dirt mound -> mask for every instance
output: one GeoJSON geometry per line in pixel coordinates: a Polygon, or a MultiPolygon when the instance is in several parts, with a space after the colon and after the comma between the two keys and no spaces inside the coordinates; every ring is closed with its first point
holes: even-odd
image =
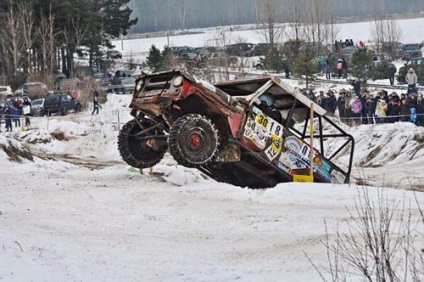
{"type": "Polygon", "coordinates": [[[33,161],[33,157],[32,153],[18,142],[14,140],[4,138],[4,139],[1,140],[0,145],[1,150],[5,152],[8,157],[10,161],[17,162],[21,163],[24,159],[28,160],[33,161]]]}

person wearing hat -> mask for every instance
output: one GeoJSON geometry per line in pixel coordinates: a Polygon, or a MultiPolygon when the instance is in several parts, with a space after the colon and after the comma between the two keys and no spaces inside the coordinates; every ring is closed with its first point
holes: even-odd
{"type": "Polygon", "coordinates": [[[339,61],[338,62],[336,66],[338,75],[338,78],[341,78],[342,76],[343,66],[343,62],[341,58],[337,60],[339,61]]]}
{"type": "Polygon", "coordinates": [[[375,115],[376,117],[376,122],[379,123],[384,123],[387,116],[387,109],[388,107],[386,102],[384,99],[380,98],[377,103],[375,115]]]}
{"type": "Polygon", "coordinates": [[[356,125],[361,124],[362,108],[362,103],[358,96],[355,94],[353,94],[352,97],[351,109],[352,115],[353,124],[356,125]]]}
{"type": "Polygon", "coordinates": [[[405,80],[408,85],[408,93],[417,93],[417,89],[416,87],[417,81],[417,77],[416,73],[415,73],[413,68],[410,68],[408,71],[408,72],[405,77],[405,80]]]}

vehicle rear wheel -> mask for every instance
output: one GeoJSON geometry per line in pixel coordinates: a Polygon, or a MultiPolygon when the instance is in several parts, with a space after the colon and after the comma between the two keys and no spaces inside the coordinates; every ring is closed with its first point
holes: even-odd
{"type": "Polygon", "coordinates": [[[210,120],[203,116],[198,114],[188,114],[176,120],[173,125],[169,133],[168,142],[169,150],[174,159],[180,164],[186,166],[191,167],[207,163],[215,156],[219,144],[218,131],[210,120]]]}
{"type": "Polygon", "coordinates": [[[148,131],[139,137],[138,133],[141,131],[152,127],[154,123],[149,120],[145,120],[138,122],[135,120],[131,120],[123,126],[118,136],[118,149],[124,161],[133,167],[138,168],[146,168],[154,166],[161,161],[167,149],[166,142],[166,138],[162,137],[157,138],[143,139],[143,136],[150,136],[154,135],[161,136],[165,135],[163,131],[156,128],[148,131]]]}
{"type": "Polygon", "coordinates": [[[62,115],[64,116],[68,114],[68,107],[66,106],[64,106],[62,110],[62,115]]]}

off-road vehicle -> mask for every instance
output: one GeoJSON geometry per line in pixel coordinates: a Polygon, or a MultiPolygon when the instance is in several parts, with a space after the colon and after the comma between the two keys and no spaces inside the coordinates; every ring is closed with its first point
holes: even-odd
{"type": "Polygon", "coordinates": [[[130,107],[133,119],[124,125],[118,136],[118,148],[123,159],[130,165],[137,168],[151,167],[160,162],[167,150],[179,165],[197,168],[215,180],[244,187],[257,188],[272,187],[281,182],[291,182],[300,175],[309,175],[311,159],[313,163],[313,178],[314,182],[349,183],[354,147],[354,139],[326,114],[325,110],[276,76],[266,76],[245,80],[237,80],[213,85],[180,70],[142,75],[137,80],[130,107]],[[275,101],[274,105],[284,119],[280,122],[265,114],[259,103],[263,94],[271,95],[275,101]],[[333,162],[338,155],[342,155],[340,163],[333,162]],[[310,139],[317,148],[311,148],[310,139]]]}

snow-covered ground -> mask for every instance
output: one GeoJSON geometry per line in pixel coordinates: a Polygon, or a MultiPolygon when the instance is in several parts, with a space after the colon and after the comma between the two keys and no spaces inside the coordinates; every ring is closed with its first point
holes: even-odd
{"type": "MultiPolygon", "coordinates": [[[[130,99],[129,95],[110,95],[99,116],[84,112],[63,117],[33,118],[31,126],[25,131],[17,129],[10,133],[0,132],[0,281],[321,281],[308,257],[317,265],[326,266],[326,247],[322,244],[328,231],[330,241],[335,238],[337,227],[342,232],[347,232],[353,220],[352,211],[366,193],[375,204],[384,195],[388,201],[398,201],[410,209],[413,223],[422,220],[417,209],[416,201],[424,208],[424,193],[408,191],[409,188],[423,188],[424,174],[423,128],[407,123],[376,125],[363,125],[349,129],[356,141],[353,177],[353,184],[347,185],[296,183],[281,184],[272,189],[260,190],[243,189],[211,180],[198,171],[179,166],[168,156],[154,168],[155,175],[140,174],[122,161],[117,150],[118,129],[130,118],[128,106],[130,99]],[[363,187],[357,184],[366,182],[372,186],[363,187]]],[[[423,232],[424,227],[421,221],[414,230],[419,248],[424,247],[423,232]]],[[[344,85],[320,85],[321,89],[330,88],[337,90],[344,85]]],[[[352,274],[347,281],[363,281],[352,274]]],[[[367,36],[351,35],[353,39],[367,36]]],[[[289,81],[295,87],[298,81],[289,81]]],[[[157,43],[154,37],[149,44],[157,43]]],[[[343,162],[343,154],[338,161],[343,162]]]]}

